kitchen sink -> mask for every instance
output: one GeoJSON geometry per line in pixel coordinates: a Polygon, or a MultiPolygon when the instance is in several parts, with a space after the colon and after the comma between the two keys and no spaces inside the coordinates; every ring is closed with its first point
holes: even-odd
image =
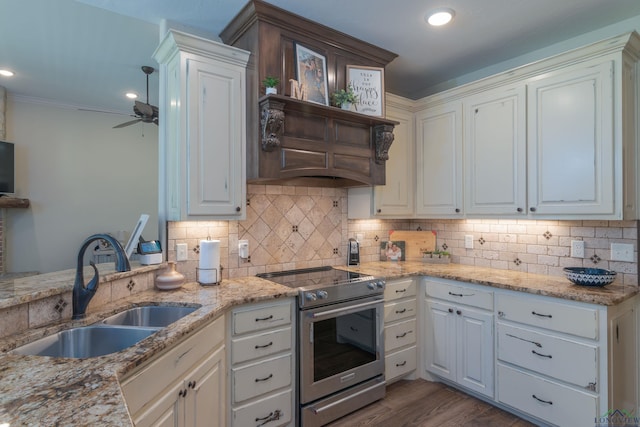
{"type": "Polygon", "coordinates": [[[102,321],[103,324],[111,325],[130,326],[155,327],[165,327],[200,308],[199,306],[195,307],[177,306],[143,306],[129,309],[114,315],[102,321]]]}
{"type": "Polygon", "coordinates": [[[159,330],[159,328],[145,327],[124,327],[101,325],[93,325],[65,330],[30,343],[12,350],[14,354],[48,356],[66,358],[91,358],[117,352],[133,345],[159,330]]]}

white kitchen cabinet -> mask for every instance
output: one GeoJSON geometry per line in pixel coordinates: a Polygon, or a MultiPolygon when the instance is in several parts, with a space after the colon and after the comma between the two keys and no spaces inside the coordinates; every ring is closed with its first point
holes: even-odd
{"type": "Polygon", "coordinates": [[[270,427],[295,425],[296,420],[295,387],[295,371],[296,365],[295,352],[295,300],[287,299],[282,301],[247,305],[235,308],[229,317],[229,335],[228,342],[230,367],[229,391],[231,403],[229,410],[230,426],[262,425],[270,427]]]}
{"type": "Polygon", "coordinates": [[[610,307],[500,290],[495,296],[496,328],[497,333],[496,394],[497,401],[548,424],[562,426],[578,426],[590,424],[611,409],[632,412],[636,411],[638,366],[635,355],[637,351],[637,296],[621,304],[610,307]]]}
{"type": "Polygon", "coordinates": [[[464,166],[465,178],[464,183],[465,211],[466,215],[527,215],[526,172],[526,96],[524,84],[516,84],[489,90],[463,99],[464,111],[464,166]]]}
{"type": "Polygon", "coordinates": [[[493,292],[457,282],[443,279],[424,278],[425,292],[424,337],[423,346],[425,371],[491,398],[494,396],[494,350],[493,327],[493,292]]]}
{"type": "Polygon", "coordinates": [[[131,376],[122,381],[122,390],[135,426],[218,426],[222,427],[226,425],[226,382],[224,329],[224,317],[221,317],[149,364],[141,368],[131,376]]]}
{"type": "Polygon", "coordinates": [[[348,188],[348,215],[350,219],[366,219],[374,217],[387,217],[392,218],[413,216],[414,210],[415,180],[415,149],[414,126],[414,114],[411,108],[411,103],[406,99],[390,94],[386,94],[386,118],[400,123],[394,127],[394,140],[389,151],[389,158],[386,162],[386,184],[382,186],[348,188]]]}
{"type": "Polygon", "coordinates": [[[527,84],[528,114],[529,210],[536,215],[596,215],[603,216],[615,214],[616,176],[614,168],[615,138],[613,122],[614,114],[614,63],[610,59],[600,63],[582,64],[550,73],[527,84]]]}
{"type": "Polygon", "coordinates": [[[463,218],[463,205],[462,116],[462,104],[459,100],[432,107],[417,113],[416,120],[416,190],[416,215],[441,218],[463,218]]]}
{"type": "Polygon", "coordinates": [[[161,68],[161,92],[164,96],[160,103],[160,119],[161,123],[160,144],[161,177],[160,181],[161,209],[167,220],[241,219],[245,216],[246,194],[246,86],[245,75],[249,52],[170,29],[154,55],[161,68]]]}
{"type": "Polygon", "coordinates": [[[417,289],[416,278],[405,278],[404,279],[390,280],[386,283],[384,295],[385,300],[384,315],[385,374],[387,384],[399,379],[409,377],[416,372],[417,364],[417,340],[418,336],[417,313],[417,289]]]}

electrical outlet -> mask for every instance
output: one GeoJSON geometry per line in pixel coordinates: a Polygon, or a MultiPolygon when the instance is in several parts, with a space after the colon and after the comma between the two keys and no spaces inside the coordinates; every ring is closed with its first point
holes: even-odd
{"type": "Polygon", "coordinates": [[[176,246],[176,260],[179,261],[186,261],[188,258],[188,252],[187,254],[188,248],[187,243],[177,243],[176,246]]]}
{"type": "Polygon", "coordinates": [[[634,248],[633,244],[611,243],[611,261],[617,261],[634,262],[634,248]]]}
{"type": "Polygon", "coordinates": [[[474,246],[473,235],[465,235],[464,238],[464,247],[467,249],[473,249],[474,246]]]}
{"type": "Polygon", "coordinates": [[[571,257],[580,258],[584,258],[585,256],[585,246],[584,241],[580,240],[572,240],[571,243],[571,257]]]}
{"type": "Polygon", "coordinates": [[[364,240],[364,233],[356,233],[356,240],[359,242],[363,242],[364,240]]]}

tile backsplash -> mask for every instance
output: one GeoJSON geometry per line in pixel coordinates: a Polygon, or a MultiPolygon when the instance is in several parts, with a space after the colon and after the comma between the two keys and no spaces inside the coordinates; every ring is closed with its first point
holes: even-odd
{"type": "Polygon", "coordinates": [[[568,266],[583,266],[606,268],[617,271],[624,284],[638,285],[637,270],[638,221],[577,221],[491,220],[347,220],[347,193],[346,189],[267,185],[248,185],[247,218],[240,221],[169,222],[168,227],[168,260],[176,260],[175,243],[188,243],[188,261],[178,263],[178,270],[187,276],[187,280],[195,280],[198,263],[198,247],[200,240],[208,238],[221,240],[222,278],[240,277],[264,272],[327,265],[342,265],[346,263],[347,238],[360,235],[361,261],[365,262],[379,260],[380,242],[388,239],[390,230],[429,230],[435,232],[437,249],[450,251],[454,263],[551,275],[563,275],[562,268],[568,266]],[[634,246],[634,262],[610,261],[610,243],[628,243],[634,246]],[[571,240],[583,240],[585,244],[585,258],[570,258],[571,240]],[[248,239],[250,260],[238,258],[238,240],[248,239]],[[465,249],[463,238],[467,235],[473,236],[474,249],[465,249]]]}
{"type": "Polygon", "coordinates": [[[208,238],[220,240],[222,273],[223,278],[248,276],[257,273],[344,263],[347,234],[347,193],[346,189],[292,186],[262,185],[248,185],[247,193],[246,220],[238,221],[173,222],[168,223],[168,260],[176,260],[175,243],[188,243],[188,261],[178,263],[178,270],[190,280],[195,280],[200,240],[208,238]],[[249,240],[249,260],[240,259],[238,255],[238,240],[249,240]]]}

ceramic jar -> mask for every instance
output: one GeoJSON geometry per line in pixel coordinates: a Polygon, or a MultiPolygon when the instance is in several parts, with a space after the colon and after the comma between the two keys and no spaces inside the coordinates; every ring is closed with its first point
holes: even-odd
{"type": "Polygon", "coordinates": [[[170,260],[167,267],[164,272],[158,275],[155,280],[155,285],[158,289],[163,290],[170,290],[177,289],[181,287],[185,281],[185,276],[176,270],[176,263],[170,260]]]}

